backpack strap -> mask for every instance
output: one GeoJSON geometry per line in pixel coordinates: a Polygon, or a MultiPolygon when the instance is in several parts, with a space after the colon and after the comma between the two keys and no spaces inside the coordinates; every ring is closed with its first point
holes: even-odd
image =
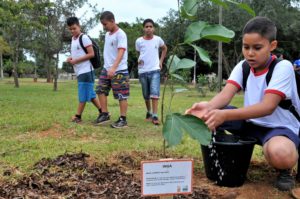
{"type": "Polygon", "coordinates": [[[283,60],[278,58],[275,59],[270,63],[268,71],[266,77],[266,81],[267,87],[271,79],[272,75],[273,72],[275,67],[277,64],[278,63],[283,60]]]}
{"type": "MultiPolygon", "coordinates": [[[[88,53],[88,52],[86,48],[84,47],[83,43],[82,38],[84,34],[81,34],[79,37],[79,42],[81,47],[84,51],[87,55],[88,53]]],[[[90,70],[91,68],[91,74],[94,82],[94,78],[92,65],[91,63],[90,70]]]]}
{"type": "Polygon", "coordinates": [[[246,62],[248,61],[244,61],[242,65],[243,78],[242,87],[243,85],[243,90],[245,91],[247,83],[247,80],[250,73],[250,65],[246,62]]]}
{"type": "MultiPolygon", "coordinates": [[[[287,100],[281,100],[278,106],[279,106],[284,109],[287,110],[288,110],[296,117],[298,121],[300,121],[300,117],[298,113],[293,105],[291,100],[289,99],[287,100]]],[[[273,60],[269,67],[269,70],[266,76],[266,84],[268,85],[272,77],[272,74],[277,63],[278,63],[283,60],[281,59],[275,58],[277,59],[273,60]]]]}
{"type": "Polygon", "coordinates": [[[82,38],[84,34],[81,34],[79,37],[79,41],[81,48],[85,51],[86,55],[88,53],[86,48],[84,47],[83,43],[82,38]]]}

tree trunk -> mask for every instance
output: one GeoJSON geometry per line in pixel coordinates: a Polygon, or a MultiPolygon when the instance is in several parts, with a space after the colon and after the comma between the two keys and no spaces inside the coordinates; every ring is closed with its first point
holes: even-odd
{"type": "Polygon", "coordinates": [[[15,51],[14,53],[13,68],[13,72],[15,87],[18,88],[19,88],[18,74],[17,70],[18,72],[17,68],[18,70],[17,64],[18,66],[19,50],[19,34],[17,34],[16,45],[15,51]]]}
{"type": "Polygon", "coordinates": [[[55,69],[54,82],[54,91],[57,91],[57,85],[58,75],[58,71],[59,57],[59,53],[57,53],[56,56],[56,65],[55,69]]]}
{"type": "Polygon", "coordinates": [[[227,77],[231,76],[230,75],[230,71],[231,71],[229,63],[224,53],[224,51],[222,54],[224,66],[224,68],[226,72],[227,77]]]}
{"type": "Polygon", "coordinates": [[[50,66],[51,62],[50,64],[50,59],[45,53],[44,58],[44,62],[46,66],[47,76],[47,83],[51,83],[52,82],[51,79],[52,79],[51,76],[51,70],[50,66]]]}
{"type": "Polygon", "coordinates": [[[4,78],[3,69],[3,55],[1,51],[0,52],[0,79],[3,79],[4,78]]]}
{"type": "Polygon", "coordinates": [[[17,53],[14,55],[13,68],[13,72],[15,87],[18,88],[19,88],[18,74],[17,70],[18,58],[18,51],[14,53],[17,53]]]}
{"type": "Polygon", "coordinates": [[[34,71],[34,80],[32,81],[37,82],[37,67],[36,62],[35,60],[35,64],[34,68],[35,66],[34,71]]]}

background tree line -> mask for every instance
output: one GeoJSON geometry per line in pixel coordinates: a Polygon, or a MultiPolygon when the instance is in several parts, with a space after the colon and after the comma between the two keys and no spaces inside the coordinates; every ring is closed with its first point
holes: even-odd
{"type": "MultiPolygon", "coordinates": [[[[74,16],[76,11],[84,6],[88,6],[88,10],[94,14],[91,18],[83,18],[79,15],[84,32],[86,32],[99,22],[99,16],[101,12],[96,10],[96,5],[90,5],[87,0],[71,0],[67,1],[55,0],[1,0],[0,5],[0,71],[13,75],[15,82],[15,86],[18,87],[18,77],[23,74],[36,74],[41,77],[46,77],[48,82],[57,79],[58,70],[58,54],[61,53],[69,52],[71,38],[65,23],[67,17],[74,16]],[[25,52],[35,59],[35,63],[26,59],[25,52]]],[[[297,58],[300,51],[299,46],[300,24],[299,20],[300,16],[300,0],[237,0],[237,2],[242,2],[247,4],[255,11],[256,15],[269,17],[276,23],[278,30],[278,35],[279,47],[275,53],[279,53],[283,54],[285,58],[291,61],[297,58]]],[[[223,77],[227,78],[235,64],[242,59],[241,46],[241,35],[242,29],[245,24],[252,16],[243,10],[235,7],[223,10],[223,25],[235,31],[236,35],[231,43],[223,45],[223,77]]],[[[156,33],[162,37],[168,46],[170,52],[176,43],[184,42],[184,31],[191,22],[180,17],[178,10],[170,10],[164,17],[157,22],[156,33]]],[[[128,41],[128,64],[131,77],[137,78],[137,54],[135,48],[135,40],[142,35],[142,25],[143,19],[137,17],[135,23],[119,22],[119,26],[127,33],[128,41]]],[[[212,41],[205,40],[200,44],[203,48],[207,49],[213,62],[212,68],[197,59],[197,74],[204,74],[212,72],[217,72],[217,43],[212,41]]],[[[218,23],[218,7],[209,0],[199,0],[199,10],[197,14],[197,19],[211,23],[218,23]]],[[[194,49],[184,46],[179,52],[180,56],[194,59],[194,49]]],[[[98,38],[93,38],[98,41],[101,49],[103,49],[104,38],[105,32],[100,32],[98,38]]],[[[68,72],[73,72],[72,66],[64,62],[62,70],[68,72]]],[[[187,77],[191,79],[192,74],[187,74],[187,77]]],[[[115,13],[117,18],[118,13],[115,13]]]]}
{"type": "Polygon", "coordinates": [[[96,5],[90,5],[87,0],[12,0],[1,0],[0,5],[0,55],[2,62],[0,70],[14,76],[15,87],[19,87],[18,77],[23,74],[30,74],[34,73],[47,78],[47,82],[51,82],[54,78],[54,89],[57,90],[57,79],[58,71],[59,53],[63,53],[69,51],[71,36],[68,31],[66,25],[66,19],[71,16],[74,16],[76,11],[84,6],[88,6],[88,10],[94,14],[89,18],[82,18],[81,21],[83,30],[88,30],[94,26],[100,13],[95,9],[96,5]],[[24,54],[29,54],[36,62],[29,62],[24,54]]]}

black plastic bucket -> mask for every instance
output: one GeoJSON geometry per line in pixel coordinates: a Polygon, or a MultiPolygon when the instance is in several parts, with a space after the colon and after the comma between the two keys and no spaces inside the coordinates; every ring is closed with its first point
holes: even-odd
{"type": "Polygon", "coordinates": [[[222,134],[220,135],[216,134],[215,139],[210,146],[205,146],[201,145],[201,149],[204,163],[205,171],[207,178],[211,180],[216,182],[219,186],[234,187],[242,186],[245,181],[247,172],[250,162],[254,146],[257,139],[248,137],[247,138],[243,138],[229,134],[222,134]]]}

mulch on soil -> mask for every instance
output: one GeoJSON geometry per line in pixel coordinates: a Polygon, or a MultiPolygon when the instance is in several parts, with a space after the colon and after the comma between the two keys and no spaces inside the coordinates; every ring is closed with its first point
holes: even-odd
{"type": "MultiPolygon", "coordinates": [[[[101,164],[94,163],[90,164],[88,161],[89,155],[84,153],[77,153],[75,154],[65,154],[53,159],[43,159],[36,163],[34,167],[34,171],[31,175],[23,177],[15,182],[5,182],[0,185],[0,198],[83,198],[112,199],[137,199],[141,198],[141,181],[135,177],[133,172],[128,172],[128,167],[125,167],[119,164],[110,164],[105,163],[101,164]]],[[[188,196],[183,195],[175,196],[173,197],[177,199],[191,198],[204,199],[211,198],[207,189],[198,187],[194,187],[193,194],[188,196]]],[[[122,161],[127,165],[134,162],[128,157],[122,157],[122,161]]],[[[9,170],[4,172],[4,175],[12,175],[9,170]]],[[[153,199],[159,197],[146,197],[146,199],[153,199]]],[[[133,165],[131,166],[135,167],[138,165],[133,165]]]]}

